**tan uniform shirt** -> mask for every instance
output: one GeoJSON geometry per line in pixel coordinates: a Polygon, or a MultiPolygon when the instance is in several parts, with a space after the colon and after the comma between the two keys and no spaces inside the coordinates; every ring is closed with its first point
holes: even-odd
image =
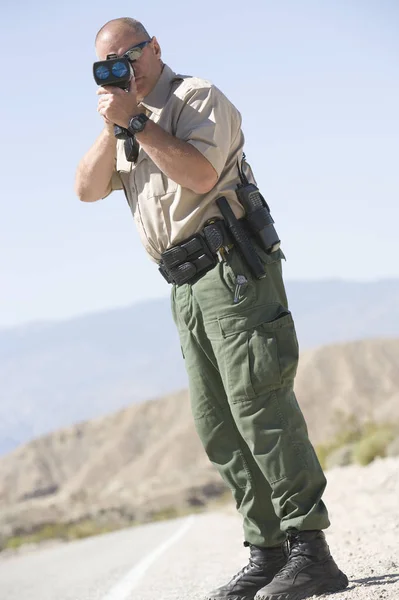
{"type": "Polygon", "coordinates": [[[217,184],[209,193],[201,195],[181,186],[166,176],[154,163],[142,147],[135,165],[125,159],[124,141],[118,141],[116,167],[108,193],[119,188],[124,190],[143,244],[151,257],[158,262],[163,251],[199,231],[207,220],[220,214],[215,201],[220,196],[225,195],[236,216],[241,217],[244,213],[234,191],[240,180],[237,167],[237,159],[241,160],[244,141],[240,113],[218,88],[203,79],[176,75],[166,64],[156,86],[141,104],[149,118],[172,135],[193,145],[213,166],[219,177],[217,184]]]}

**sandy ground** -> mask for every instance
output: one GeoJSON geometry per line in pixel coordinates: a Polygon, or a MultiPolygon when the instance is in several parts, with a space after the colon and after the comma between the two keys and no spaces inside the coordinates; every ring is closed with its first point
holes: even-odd
{"type": "Polygon", "coordinates": [[[399,458],[376,460],[367,467],[353,466],[335,469],[327,472],[328,486],[324,497],[329,509],[332,526],[326,533],[330,547],[335,558],[350,580],[350,586],[345,592],[327,596],[336,600],[399,599],[399,458]]]}

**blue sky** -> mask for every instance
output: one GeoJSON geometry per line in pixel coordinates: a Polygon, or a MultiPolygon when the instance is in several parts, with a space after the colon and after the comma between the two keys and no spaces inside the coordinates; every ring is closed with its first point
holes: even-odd
{"type": "Polygon", "coordinates": [[[2,8],[0,45],[3,63],[0,163],[2,185],[0,231],[0,327],[40,320],[57,319],[128,304],[147,298],[169,295],[169,288],[143,250],[122,192],[95,204],[80,203],[73,193],[75,166],[102,129],[101,120],[96,111],[96,89],[91,70],[95,57],[93,40],[98,29],[109,19],[129,15],[142,21],[161,44],[164,59],[175,71],[211,79],[236,105],[242,114],[247,155],[262,191],[271,206],[287,259],[284,266],[286,279],[331,279],[372,280],[399,276],[399,117],[399,2],[392,0],[313,0],[247,0],[204,0],[200,3],[155,0],[141,5],[117,0],[57,3],[20,1],[2,8]]]}

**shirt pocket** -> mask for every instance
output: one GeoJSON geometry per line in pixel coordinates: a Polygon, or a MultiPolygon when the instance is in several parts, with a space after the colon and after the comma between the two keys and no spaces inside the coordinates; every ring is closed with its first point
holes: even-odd
{"type": "Polygon", "coordinates": [[[161,198],[170,193],[176,192],[178,184],[166,176],[142,148],[141,147],[137,162],[134,169],[134,183],[138,199],[161,198]]]}

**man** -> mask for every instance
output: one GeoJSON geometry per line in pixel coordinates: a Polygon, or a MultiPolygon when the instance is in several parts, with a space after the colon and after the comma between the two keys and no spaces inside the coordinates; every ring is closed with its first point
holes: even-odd
{"type": "Polygon", "coordinates": [[[243,520],[245,542],[251,553],[249,564],[228,582],[206,596],[213,600],[294,600],[345,588],[349,582],[332,559],[322,531],[330,525],[322,496],[326,481],[307,434],[307,429],[292,388],[299,354],[292,316],[288,308],[281,270],[283,254],[279,248],[268,253],[253,235],[251,242],[265,275],[262,279],[253,275],[236,242],[224,226],[216,200],[224,195],[237,218],[242,219],[245,213],[235,191],[243,176],[254,182],[249,168],[242,159],[243,141],[240,113],[216,87],[202,79],[176,75],[161,59],[161,49],[155,37],[150,37],[141,23],[129,18],[111,20],[97,33],[96,50],[100,61],[112,54],[130,59],[135,74],[128,91],[113,87],[99,87],[98,111],[104,120],[104,130],[78,166],[75,191],[82,201],[97,201],[117,189],[124,189],[145,249],[160,266],[163,274],[172,284],[172,306],[189,378],[191,402],[196,428],[210,460],[230,487],[243,520]],[[124,140],[115,140],[114,123],[128,130],[140,147],[136,161],[128,160],[124,140]],[[224,241],[212,246],[219,235],[224,241]]]}

